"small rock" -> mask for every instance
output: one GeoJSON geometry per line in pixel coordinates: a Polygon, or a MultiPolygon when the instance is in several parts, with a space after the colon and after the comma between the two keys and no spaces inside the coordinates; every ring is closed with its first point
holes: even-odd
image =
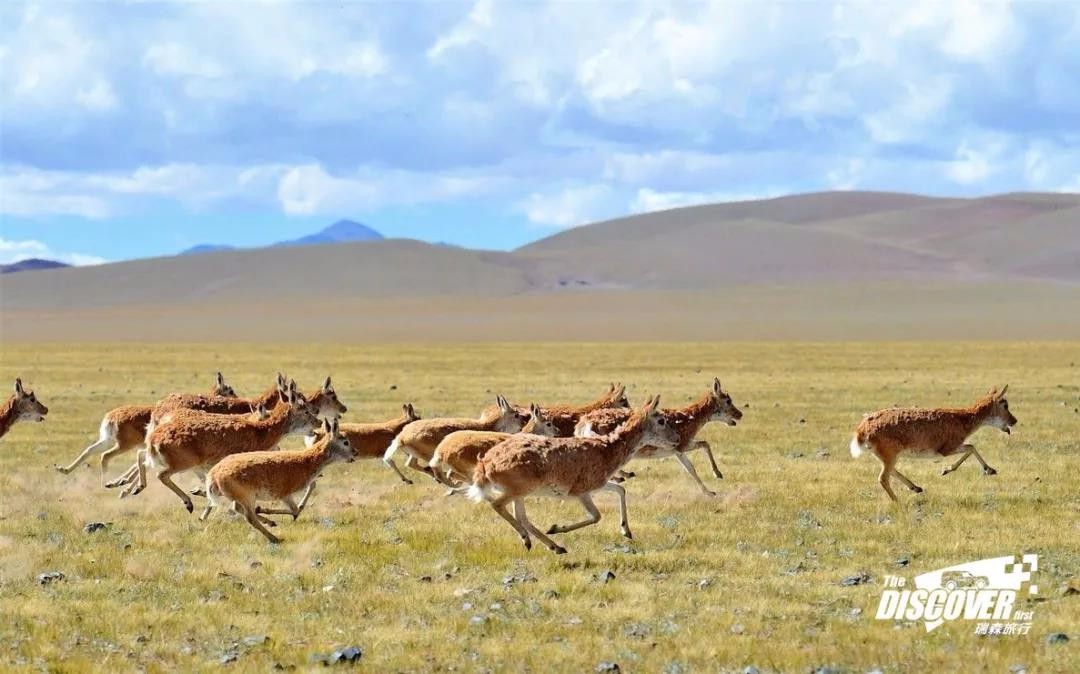
{"type": "Polygon", "coordinates": [[[571,625],[581,625],[584,621],[580,617],[576,616],[571,616],[566,622],[566,624],[571,625]]]}
{"type": "Polygon", "coordinates": [[[901,567],[905,567],[909,565],[912,557],[908,554],[904,554],[899,557],[895,560],[896,565],[901,567]]]}
{"type": "Polygon", "coordinates": [[[219,663],[223,665],[225,664],[229,664],[236,661],[239,657],[237,652],[232,651],[228,651],[222,655],[219,659],[219,663]]]}
{"type": "Polygon", "coordinates": [[[421,582],[428,583],[434,582],[432,576],[428,575],[423,575],[425,576],[421,576],[418,580],[421,582]]]}
{"type": "Polygon", "coordinates": [[[648,625],[636,623],[627,626],[624,630],[624,635],[633,638],[644,638],[648,636],[650,632],[648,625]]]}
{"type": "Polygon", "coordinates": [[[265,635],[250,635],[243,638],[243,642],[246,646],[251,647],[257,646],[266,643],[271,639],[265,635]]]}
{"type": "Polygon", "coordinates": [[[841,669],[830,666],[821,666],[812,670],[813,674],[843,674],[841,669]]]}
{"type": "Polygon", "coordinates": [[[806,423],[806,419],[804,418],[800,418],[798,421],[799,424],[804,424],[806,423]]]}
{"type": "Polygon", "coordinates": [[[741,674],[760,674],[760,670],[754,666],[748,666],[743,669],[741,674]]]}
{"type": "Polygon", "coordinates": [[[489,606],[489,610],[493,611],[497,611],[501,610],[503,606],[500,602],[494,602],[489,606]]]}
{"type": "Polygon", "coordinates": [[[1009,667],[1010,674],[1027,674],[1027,669],[1026,665],[1020,664],[1014,664],[1009,667]]]}
{"type": "Polygon", "coordinates": [[[470,617],[470,624],[476,626],[480,626],[484,625],[488,622],[488,618],[485,615],[479,614],[470,617]]]}
{"type": "Polygon", "coordinates": [[[1071,596],[1080,595],[1080,589],[1071,581],[1062,585],[1060,591],[1061,596],[1071,596]]]}
{"type": "Polygon", "coordinates": [[[257,560],[253,560],[249,565],[249,568],[254,569],[260,568],[262,566],[262,562],[257,560]]]}
{"type": "Polygon", "coordinates": [[[327,666],[338,664],[346,664],[358,662],[362,656],[362,650],[358,647],[353,646],[342,649],[336,650],[328,655],[319,655],[313,656],[312,660],[327,666]]]}
{"type": "Polygon", "coordinates": [[[617,674],[621,673],[621,668],[617,663],[605,661],[598,664],[595,669],[596,672],[602,674],[617,674]]]}
{"type": "Polygon", "coordinates": [[[698,589],[705,589],[709,587],[712,583],[711,579],[702,579],[697,582],[698,589]]]}
{"type": "Polygon", "coordinates": [[[40,585],[47,585],[55,581],[62,581],[67,577],[61,572],[57,571],[43,572],[37,576],[37,580],[40,585]]]}
{"type": "Polygon", "coordinates": [[[92,534],[98,531],[106,529],[111,525],[109,523],[101,522],[91,522],[84,525],[83,531],[88,534],[92,534]]]}
{"type": "Polygon", "coordinates": [[[746,630],[745,626],[740,623],[735,623],[730,629],[731,633],[737,635],[744,634],[746,630]]]}
{"type": "Polygon", "coordinates": [[[1064,633],[1054,633],[1047,636],[1045,640],[1047,644],[1052,645],[1063,644],[1069,641],[1068,635],[1064,633]]]}
{"type": "Polygon", "coordinates": [[[855,586],[865,584],[871,581],[871,576],[864,572],[843,578],[840,583],[843,586],[855,586]]]}
{"type": "Polygon", "coordinates": [[[135,640],[135,642],[139,644],[143,644],[149,642],[150,638],[146,635],[138,635],[135,640]]]}
{"type": "Polygon", "coordinates": [[[390,385],[389,390],[394,391],[398,389],[398,388],[396,384],[394,385],[390,385]]]}
{"type": "Polygon", "coordinates": [[[559,594],[555,589],[550,589],[545,591],[543,595],[544,599],[551,599],[551,600],[559,598],[559,594]]]}
{"type": "Polygon", "coordinates": [[[468,611],[473,609],[473,604],[470,602],[464,602],[462,606],[462,610],[464,611],[468,611]]]}
{"type": "Polygon", "coordinates": [[[880,668],[874,668],[873,670],[869,670],[866,674],[885,674],[885,672],[880,668]]]}
{"type": "Polygon", "coordinates": [[[600,582],[605,584],[611,581],[615,580],[616,576],[613,571],[607,570],[600,574],[597,579],[600,582]]]}

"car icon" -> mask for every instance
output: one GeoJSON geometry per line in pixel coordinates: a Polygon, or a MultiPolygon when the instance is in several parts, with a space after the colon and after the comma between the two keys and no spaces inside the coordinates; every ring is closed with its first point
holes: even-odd
{"type": "Polygon", "coordinates": [[[959,588],[978,589],[985,589],[989,584],[989,580],[987,577],[977,576],[967,571],[959,570],[957,571],[947,571],[942,574],[941,580],[942,584],[946,589],[951,591],[959,588]]]}

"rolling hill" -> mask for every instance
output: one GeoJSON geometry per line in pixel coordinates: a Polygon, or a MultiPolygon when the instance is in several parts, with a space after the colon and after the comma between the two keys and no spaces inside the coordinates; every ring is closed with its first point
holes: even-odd
{"type": "Polygon", "coordinates": [[[2,292],[4,339],[23,339],[75,333],[94,339],[284,339],[576,339],[947,338],[1080,338],[1080,194],[1012,194],[973,199],[947,199],[890,193],[839,192],[798,195],[760,201],[698,206],[622,218],[567,230],[510,252],[477,251],[406,240],[386,240],[226,251],[210,256],[178,256],[4,277],[2,292]],[[315,331],[313,325],[334,326],[330,331],[315,331]]]}
{"type": "MultiPolygon", "coordinates": [[[[384,238],[382,234],[368,226],[351,220],[340,220],[317,232],[295,239],[269,244],[269,247],[285,247],[382,240],[384,238]]],[[[189,255],[238,250],[238,247],[224,244],[200,244],[181,251],[179,255],[189,255]]]]}

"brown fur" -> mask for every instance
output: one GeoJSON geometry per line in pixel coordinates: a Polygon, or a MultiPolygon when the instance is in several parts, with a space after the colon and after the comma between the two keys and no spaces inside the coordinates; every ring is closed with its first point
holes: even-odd
{"type": "MultiPolygon", "coordinates": [[[[582,416],[594,411],[602,409],[629,409],[629,403],[625,394],[625,387],[620,383],[612,383],[606,392],[593,401],[580,405],[570,405],[566,404],[545,406],[540,407],[546,416],[550,419],[557,429],[557,437],[569,437],[574,435],[574,428],[582,416]]],[[[497,407],[495,406],[488,406],[483,413],[492,413],[497,407]]],[[[525,408],[516,408],[520,412],[525,412],[525,408]]]]}
{"type": "MultiPolygon", "coordinates": [[[[402,409],[402,416],[383,422],[371,423],[343,423],[339,424],[340,432],[349,442],[357,459],[371,459],[382,458],[390,444],[406,425],[420,419],[411,404],[405,404],[402,409]]],[[[316,432],[314,439],[315,443],[322,438],[324,432],[320,430],[316,432]]]]}
{"type": "Polygon", "coordinates": [[[425,419],[412,422],[405,426],[388,447],[383,458],[384,462],[394,470],[405,483],[411,484],[392,460],[397,451],[404,451],[408,456],[406,463],[408,467],[424,472],[438,481],[451,486],[441,475],[433,471],[428,465],[439,443],[449,434],[461,430],[511,432],[519,432],[529,420],[529,412],[522,412],[499,395],[499,406],[494,409],[486,409],[479,419],[463,418],[443,418],[425,419]]]}
{"type": "Polygon", "coordinates": [[[1018,422],[1009,410],[1004,387],[1001,391],[994,390],[969,407],[957,408],[893,408],[881,410],[868,415],[857,426],[851,448],[853,456],[858,456],[865,450],[872,452],[882,463],[879,482],[890,498],[895,501],[896,497],[890,486],[890,476],[895,475],[913,491],[917,493],[924,491],[896,470],[896,464],[902,454],[928,458],[945,457],[963,453],[962,457],[952,466],[943,471],[943,476],[955,470],[970,456],[975,456],[982,466],[985,474],[997,474],[982,458],[971,444],[966,444],[966,439],[983,425],[995,426],[1007,433],[1018,422]]]}
{"type": "MultiPolygon", "coordinates": [[[[154,406],[148,405],[125,405],[113,409],[105,414],[99,429],[99,440],[89,445],[69,466],[55,466],[60,473],[69,473],[81,464],[97,448],[112,442],[112,446],[100,454],[100,470],[103,483],[107,466],[111,459],[130,450],[143,447],[154,406]]],[[[208,395],[236,398],[236,393],[224,380],[222,374],[218,372],[215,382],[208,395]]]]}
{"type": "MultiPolygon", "coordinates": [[[[236,509],[247,518],[252,525],[272,542],[279,543],[279,539],[262,526],[266,519],[258,517],[255,500],[280,500],[289,508],[285,511],[268,510],[263,512],[288,512],[295,519],[303,509],[293,501],[293,496],[306,488],[305,502],[317,477],[326,466],[336,461],[352,461],[355,457],[349,439],[340,433],[336,419],[331,422],[325,420],[322,436],[311,446],[303,450],[289,451],[257,451],[228,455],[212,467],[206,477],[206,492],[211,504],[219,504],[223,501],[231,501],[236,509]]],[[[211,510],[209,504],[201,517],[205,519],[211,510]]]]}
{"type": "MultiPolygon", "coordinates": [[[[433,470],[442,471],[445,477],[465,481],[473,476],[478,460],[490,449],[513,434],[490,431],[482,431],[460,430],[447,435],[438,445],[429,464],[433,470]]],[[[519,432],[556,438],[558,431],[553,422],[534,404],[531,408],[530,420],[519,432]]]]}
{"type": "MultiPolygon", "coordinates": [[[[716,496],[715,492],[708,489],[697,473],[696,469],[685,454],[701,448],[705,452],[714,476],[721,480],[723,476],[717,465],[710,444],[704,440],[695,442],[695,438],[703,427],[711,421],[722,421],[733,427],[742,416],[742,412],[734,405],[730,396],[722,390],[719,380],[714,378],[713,386],[702,397],[683,408],[661,410],[662,414],[679,434],[679,442],[673,452],[663,451],[656,447],[644,446],[635,453],[634,459],[649,459],[666,457],[673,453],[690,476],[707,496],[716,496]]],[[[583,436],[588,433],[599,435],[610,433],[621,423],[625,422],[629,416],[628,410],[612,409],[595,410],[581,418],[575,429],[575,435],[583,436]]],[[[630,472],[623,476],[633,476],[630,472]]]]}
{"type": "Polygon", "coordinates": [[[672,448],[678,441],[678,435],[657,410],[659,397],[650,400],[612,433],[596,438],[550,438],[521,434],[513,435],[491,449],[478,461],[474,474],[474,484],[470,492],[471,498],[486,500],[518,532],[527,548],[531,547],[530,533],[558,554],[566,551],[532,525],[525,512],[524,498],[533,493],[578,498],[592,519],[566,527],[555,526],[547,533],[561,533],[599,522],[600,516],[590,495],[601,489],[614,491],[620,496],[621,528],[625,537],[631,537],[626,515],[625,492],[622,487],[608,480],[642,445],[651,443],[672,448]],[[514,502],[516,516],[512,518],[504,507],[514,502]]]}
{"type": "Polygon", "coordinates": [[[23,388],[21,379],[16,378],[13,393],[0,408],[0,439],[4,436],[18,420],[34,420],[42,423],[49,409],[39,401],[33,391],[26,392],[23,388]]]}
{"type": "MultiPolygon", "coordinates": [[[[195,412],[177,413],[175,418],[158,426],[148,440],[148,458],[159,470],[158,479],[182,499],[190,513],[194,507],[189,497],[170,480],[172,475],[190,470],[208,469],[226,456],[246,452],[269,450],[277,445],[285,435],[310,432],[318,425],[314,410],[293,390],[289,391],[289,403],[274,408],[266,420],[253,420],[247,416],[195,412]]],[[[137,494],[145,485],[145,461],[140,461],[140,474],[138,484],[130,491],[137,494]]]]}

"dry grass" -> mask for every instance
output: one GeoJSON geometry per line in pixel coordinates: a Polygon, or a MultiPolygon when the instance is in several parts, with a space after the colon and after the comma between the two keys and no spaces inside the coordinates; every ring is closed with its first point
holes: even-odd
{"type": "MultiPolygon", "coordinates": [[[[233,669],[265,671],[278,664],[306,669],[311,655],[354,644],[364,647],[364,661],[375,670],[592,671],[599,661],[617,661],[625,671],[712,671],[752,666],[789,673],[827,664],[856,671],[1006,671],[1016,663],[1037,671],[1075,671],[1080,640],[1080,596],[1061,596],[1057,588],[1080,573],[1080,497],[1076,488],[1080,426],[1080,344],[831,344],[468,346],[52,346],[40,350],[8,343],[0,356],[0,381],[20,373],[52,410],[45,425],[18,424],[0,444],[0,663],[37,668],[191,670],[216,666],[224,653],[237,652],[233,669]],[[310,511],[277,527],[286,543],[271,547],[244,522],[218,514],[205,526],[184,511],[178,499],[153,480],[145,494],[123,501],[98,486],[96,466],[64,476],[52,470],[94,440],[102,413],[121,403],[151,401],[172,389],[203,390],[217,368],[243,393],[261,391],[281,368],[309,388],[330,372],[353,420],[386,419],[411,400],[422,413],[473,414],[500,392],[517,401],[567,402],[591,399],[609,380],[625,380],[635,401],[657,390],[672,405],[699,394],[717,374],[747,415],[737,428],[706,428],[725,476],[717,499],[705,499],[673,460],[634,465],[639,477],[628,484],[634,542],[619,538],[614,499],[600,496],[601,524],[562,537],[571,553],[557,558],[539,546],[526,554],[513,531],[486,507],[447,497],[427,479],[408,488],[377,462],[332,467],[310,511]],[[950,477],[938,477],[940,464],[909,461],[905,472],[928,491],[919,497],[900,489],[901,504],[891,505],[875,482],[877,462],[847,456],[849,433],[864,411],[894,403],[965,404],[992,385],[1007,383],[1020,425],[1012,437],[982,429],[974,441],[1000,475],[984,478],[972,461],[950,477]],[[920,626],[873,620],[885,574],[912,575],[951,564],[1020,552],[1040,554],[1039,597],[1031,636],[976,638],[971,624],[949,624],[928,635],[920,626]],[[52,569],[67,579],[42,588],[34,577],[52,569]],[[869,572],[871,584],[844,588],[842,577],[869,572]],[[1043,640],[1051,632],[1067,632],[1073,641],[1054,647],[1043,640]],[[111,522],[106,531],[83,533],[89,521],[111,522]],[[258,646],[243,643],[252,634],[270,637],[258,646]],[[617,577],[604,585],[596,577],[609,569],[617,577]]],[[[538,501],[529,512],[541,524],[578,518],[576,505],[538,501]]]]}

